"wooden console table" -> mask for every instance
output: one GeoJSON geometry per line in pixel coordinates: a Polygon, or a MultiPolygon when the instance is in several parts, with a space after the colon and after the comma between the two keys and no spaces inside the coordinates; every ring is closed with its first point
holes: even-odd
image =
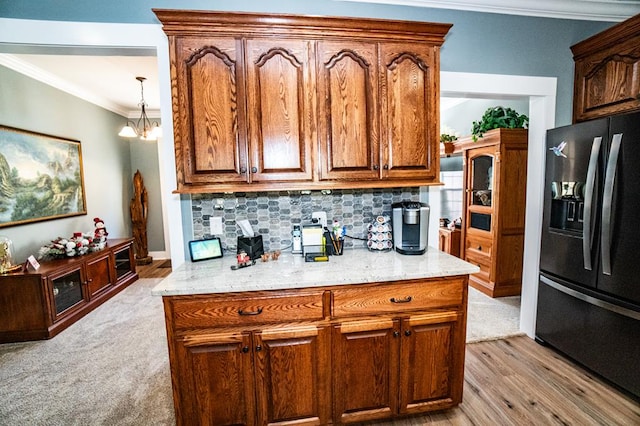
{"type": "Polygon", "coordinates": [[[109,240],[105,249],[80,256],[43,262],[38,270],[0,275],[0,343],[48,339],[53,337],[138,279],[135,266],[132,238],[109,240]]]}

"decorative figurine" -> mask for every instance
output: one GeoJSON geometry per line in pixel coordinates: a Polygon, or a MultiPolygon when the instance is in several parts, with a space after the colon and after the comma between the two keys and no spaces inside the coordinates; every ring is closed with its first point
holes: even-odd
{"type": "Polygon", "coordinates": [[[245,251],[240,251],[237,255],[237,265],[232,265],[230,269],[235,270],[242,268],[248,267],[254,265],[255,263],[247,254],[245,251]]]}

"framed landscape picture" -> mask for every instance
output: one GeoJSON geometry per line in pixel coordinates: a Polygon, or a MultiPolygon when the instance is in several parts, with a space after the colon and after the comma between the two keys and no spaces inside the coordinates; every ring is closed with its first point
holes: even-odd
{"type": "Polygon", "coordinates": [[[34,222],[87,214],[82,164],[81,145],[79,141],[27,131],[0,125],[0,228],[34,222]]]}

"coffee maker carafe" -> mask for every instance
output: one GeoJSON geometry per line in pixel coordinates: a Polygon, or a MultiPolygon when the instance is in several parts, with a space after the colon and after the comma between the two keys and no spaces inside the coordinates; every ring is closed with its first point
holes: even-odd
{"type": "Polygon", "coordinates": [[[392,210],[393,244],[395,250],[399,253],[407,255],[419,255],[425,253],[427,247],[428,241],[429,206],[425,203],[410,201],[405,201],[397,203],[392,203],[392,210]]]}

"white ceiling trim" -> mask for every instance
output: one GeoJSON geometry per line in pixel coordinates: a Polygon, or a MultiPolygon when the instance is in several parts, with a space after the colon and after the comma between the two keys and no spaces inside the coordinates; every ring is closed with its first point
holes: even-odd
{"type": "Polygon", "coordinates": [[[640,13],[640,2],[635,0],[513,0],[334,0],[343,1],[397,5],[459,10],[493,13],[518,15],[565,19],[619,22],[640,13]]]}
{"type": "Polygon", "coordinates": [[[18,58],[13,55],[0,53],[0,64],[8,68],[48,85],[91,103],[125,117],[129,117],[130,111],[121,107],[116,103],[109,100],[103,97],[98,96],[74,84],[55,75],[18,58]]]}

